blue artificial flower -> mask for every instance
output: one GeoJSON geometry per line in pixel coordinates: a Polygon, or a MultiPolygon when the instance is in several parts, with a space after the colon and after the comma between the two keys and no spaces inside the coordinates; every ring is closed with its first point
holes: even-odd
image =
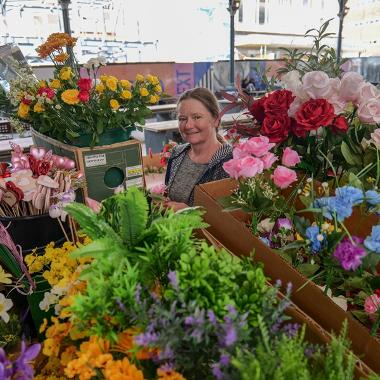
{"type": "Polygon", "coordinates": [[[380,225],[378,225],[372,227],[371,235],[367,237],[364,241],[364,246],[371,251],[376,253],[380,253],[380,225]]]}
{"type": "Polygon", "coordinates": [[[324,217],[332,220],[335,214],[338,221],[342,221],[352,215],[352,207],[353,205],[349,199],[343,198],[340,195],[335,197],[325,197],[317,199],[313,202],[313,207],[321,209],[324,217]]]}
{"type": "Polygon", "coordinates": [[[306,229],[306,234],[305,232],[306,237],[310,240],[311,244],[311,249],[313,253],[319,252],[322,248],[325,239],[324,239],[324,235],[320,235],[320,231],[318,226],[311,226],[306,229]],[[318,240],[319,235],[323,237],[323,239],[322,240],[318,240]]]}
{"type": "Polygon", "coordinates": [[[336,197],[344,199],[346,203],[347,202],[353,205],[357,205],[363,202],[364,195],[362,190],[352,186],[342,186],[344,187],[337,188],[336,191],[336,197]]]}
{"type": "Polygon", "coordinates": [[[366,191],[365,195],[367,203],[373,206],[378,206],[376,205],[380,204],[380,195],[377,191],[373,190],[369,190],[367,191],[366,191]]]}

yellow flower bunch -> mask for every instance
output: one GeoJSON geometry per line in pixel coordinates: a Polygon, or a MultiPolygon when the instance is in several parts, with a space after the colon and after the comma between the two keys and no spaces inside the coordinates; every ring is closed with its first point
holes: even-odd
{"type": "Polygon", "coordinates": [[[93,59],[83,65],[87,70],[87,76],[81,76],[81,72],[74,57],[70,57],[63,49],[68,46],[75,46],[76,39],[62,33],[54,33],[37,50],[41,58],[51,57],[55,66],[54,77],[46,81],[35,82],[31,81],[12,81],[11,86],[11,97],[13,105],[17,108],[17,118],[30,122],[36,130],[40,130],[44,134],[64,142],[69,143],[84,134],[92,136],[91,145],[97,144],[100,135],[112,129],[121,128],[132,130],[136,124],[143,124],[147,116],[151,113],[148,106],[159,101],[162,90],[158,76],[137,74],[134,82],[106,74],[98,75],[100,66],[106,64],[100,59],[93,59]],[[25,82],[31,83],[26,87],[25,82]]]}

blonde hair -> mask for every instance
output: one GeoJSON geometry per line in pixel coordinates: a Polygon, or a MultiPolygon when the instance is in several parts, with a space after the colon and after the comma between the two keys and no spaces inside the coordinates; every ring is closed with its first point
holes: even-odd
{"type": "Polygon", "coordinates": [[[220,111],[218,101],[215,95],[209,89],[201,87],[195,87],[197,88],[190,89],[181,94],[177,102],[177,108],[181,102],[188,99],[194,99],[202,103],[205,107],[211,114],[215,118],[218,120],[218,125],[216,129],[216,134],[217,140],[223,144],[227,141],[223,137],[218,131],[219,126],[221,121],[219,115],[220,111]]]}

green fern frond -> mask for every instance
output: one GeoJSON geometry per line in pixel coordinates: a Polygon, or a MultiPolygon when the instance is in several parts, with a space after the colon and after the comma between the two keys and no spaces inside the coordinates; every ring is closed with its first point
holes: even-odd
{"type": "Polygon", "coordinates": [[[71,255],[74,258],[96,258],[108,256],[111,254],[114,255],[119,252],[123,252],[122,248],[116,241],[109,237],[103,237],[93,241],[89,244],[81,247],[72,252],[71,255]]]}

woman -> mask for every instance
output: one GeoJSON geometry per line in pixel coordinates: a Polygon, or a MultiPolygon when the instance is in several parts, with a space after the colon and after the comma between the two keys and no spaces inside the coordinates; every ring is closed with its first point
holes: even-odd
{"type": "Polygon", "coordinates": [[[175,147],[168,162],[165,182],[169,200],[165,202],[165,207],[171,207],[176,211],[186,207],[193,206],[194,198],[194,189],[196,185],[229,177],[222,167],[223,163],[232,159],[232,147],[224,141],[223,137],[217,133],[220,122],[218,101],[212,92],[205,88],[194,88],[183,93],[177,103],[179,130],[183,139],[186,143],[175,147]]]}

